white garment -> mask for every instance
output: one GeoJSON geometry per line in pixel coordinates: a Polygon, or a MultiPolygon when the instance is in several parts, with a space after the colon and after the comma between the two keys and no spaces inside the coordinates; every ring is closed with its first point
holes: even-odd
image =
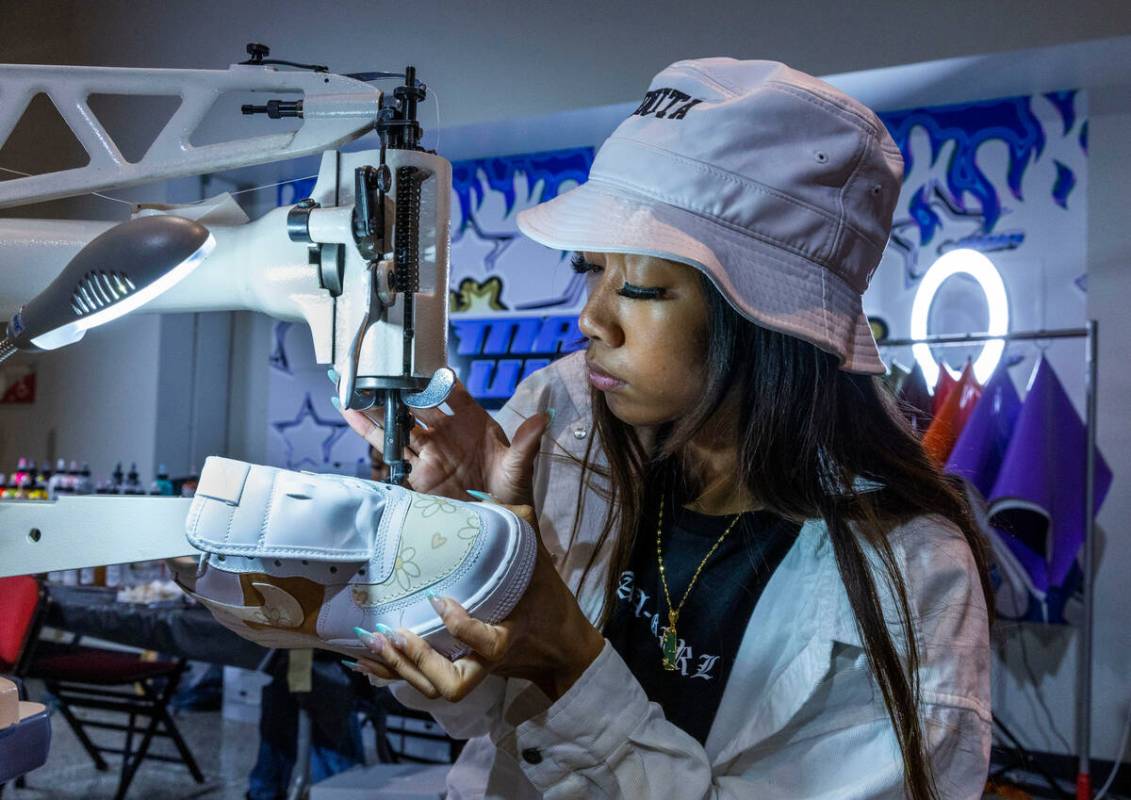
{"type": "MultiPolygon", "coordinates": [[[[556,704],[528,682],[491,676],[459,704],[428,700],[403,683],[394,684],[394,694],[406,705],[431,712],[451,736],[471,739],[449,777],[449,798],[660,798],[678,800],[709,798],[903,798],[903,770],[897,740],[869,667],[823,521],[805,522],[795,543],[766,586],[750,618],[705,746],[665,719],[610,644],[556,704]]],[[[959,529],[939,516],[922,516],[892,531],[891,541],[906,580],[919,643],[921,708],[926,743],[942,798],[980,798],[988,768],[991,723],[987,613],[972,555],[959,529]]],[[[595,490],[587,490],[578,539],[566,557],[577,502],[579,462],[593,433],[583,358],[575,353],[526,379],[502,413],[501,423],[510,435],[527,416],[551,408],[557,410],[535,469],[535,501],[543,539],[565,581],[575,591],[603,519],[605,506],[595,490]]],[[[609,553],[603,552],[578,601],[592,620],[599,611],[609,553]]],[[[882,592],[889,621],[897,619],[890,597],[882,592]]]]}

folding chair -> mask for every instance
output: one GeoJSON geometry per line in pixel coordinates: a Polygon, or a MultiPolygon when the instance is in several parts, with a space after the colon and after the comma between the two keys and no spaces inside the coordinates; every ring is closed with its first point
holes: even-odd
{"type": "Polygon", "coordinates": [[[22,677],[42,680],[57,703],[57,707],[100,772],[110,768],[102,754],[122,755],[120,774],[115,800],[123,800],[138,769],[144,760],[183,763],[197,783],[204,783],[204,776],[169,712],[169,704],[187,664],[184,660],[143,660],[137,654],[82,646],[76,640],[66,644],[36,642],[45,610],[44,594],[33,578],[0,579],[0,607],[9,608],[9,597],[22,600],[25,611],[32,581],[37,602],[16,673],[22,677]],[[113,747],[94,742],[89,733],[90,729],[114,730],[125,733],[123,747],[113,747]],[[115,712],[125,717],[125,722],[80,718],[75,712],[76,708],[115,712]],[[151,753],[150,747],[154,738],[170,739],[178,753],[174,756],[151,753]]]}
{"type": "Polygon", "coordinates": [[[355,673],[351,673],[351,681],[358,700],[358,708],[367,723],[374,727],[378,761],[382,763],[451,764],[456,761],[465,743],[447,736],[428,713],[408,708],[399,703],[387,688],[375,688],[364,678],[355,673]],[[422,749],[447,750],[444,757],[430,757],[419,754],[422,749]],[[400,724],[389,724],[389,716],[401,718],[400,724]],[[442,743],[441,747],[429,749],[425,743],[442,743]],[[415,748],[413,742],[419,743],[415,748]]]}

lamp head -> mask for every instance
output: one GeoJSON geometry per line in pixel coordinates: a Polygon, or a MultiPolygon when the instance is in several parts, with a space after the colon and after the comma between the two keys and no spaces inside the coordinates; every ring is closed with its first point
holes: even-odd
{"type": "Polygon", "coordinates": [[[79,341],[87,331],[135,310],[181,281],[212,251],[216,241],[208,230],[196,222],[176,216],[157,215],[134,219],[111,228],[88,243],[43,291],[19,310],[7,325],[7,338],[0,340],[0,361],[18,350],[51,350],[79,341]]]}

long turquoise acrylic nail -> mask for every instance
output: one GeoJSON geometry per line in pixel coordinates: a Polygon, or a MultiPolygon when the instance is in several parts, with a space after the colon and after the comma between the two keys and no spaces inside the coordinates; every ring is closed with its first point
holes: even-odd
{"type": "Polygon", "coordinates": [[[477,490],[465,490],[467,494],[481,501],[488,502],[497,502],[495,497],[489,493],[477,490]]]}
{"type": "Polygon", "coordinates": [[[397,647],[402,649],[405,645],[405,640],[403,636],[389,626],[379,623],[375,626],[377,631],[391,641],[397,647]]]}
{"type": "Polygon", "coordinates": [[[426,593],[426,597],[438,615],[443,617],[446,610],[446,601],[435,592],[430,590],[426,593]]]}
{"type": "Polygon", "coordinates": [[[557,409],[553,407],[545,408],[545,414],[547,415],[549,424],[553,424],[556,418],[557,409]]]}
{"type": "Polygon", "coordinates": [[[340,659],[341,663],[349,669],[354,671],[358,671],[359,665],[357,661],[346,659],[340,659]]]}
{"type": "Polygon", "coordinates": [[[377,644],[379,647],[379,639],[374,634],[359,627],[355,626],[353,630],[355,634],[361,641],[367,645],[372,645],[377,644]]]}
{"type": "Polygon", "coordinates": [[[339,378],[338,374],[334,368],[331,367],[327,369],[327,376],[330,381],[336,384],[339,378]]]}
{"type": "Polygon", "coordinates": [[[330,398],[331,405],[337,410],[341,412],[341,404],[339,398],[335,395],[330,398]]]}

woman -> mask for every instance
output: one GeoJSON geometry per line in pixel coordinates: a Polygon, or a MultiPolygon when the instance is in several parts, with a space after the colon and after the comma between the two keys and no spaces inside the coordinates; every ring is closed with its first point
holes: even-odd
{"type": "MultiPolygon", "coordinates": [[[[430,710],[453,736],[471,739],[448,779],[452,797],[798,798],[979,797],[989,753],[988,630],[984,555],[959,493],[938,473],[874,376],[884,371],[859,297],[881,257],[899,189],[903,161],[883,126],[869,110],[822,82],[777,63],[710,59],[676,63],[658,75],[640,106],[600,149],[587,183],[519,216],[523,232],[550,247],[575,251],[574,268],[588,275],[588,299],[578,321],[589,347],[535,374],[521,386],[497,425],[460,389],[449,402],[453,415],[424,411],[412,439],[413,489],[456,496],[485,488],[499,502],[520,504],[544,542],[531,586],[510,619],[495,627],[473,620],[449,597],[433,601],[449,629],[471,652],[452,663],[405,630],[375,634],[361,669],[392,684],[402,703],[430,710]]],[[[373,443],[382,435],[370,417],[349,411],[350,424],[373,443]]]]}

